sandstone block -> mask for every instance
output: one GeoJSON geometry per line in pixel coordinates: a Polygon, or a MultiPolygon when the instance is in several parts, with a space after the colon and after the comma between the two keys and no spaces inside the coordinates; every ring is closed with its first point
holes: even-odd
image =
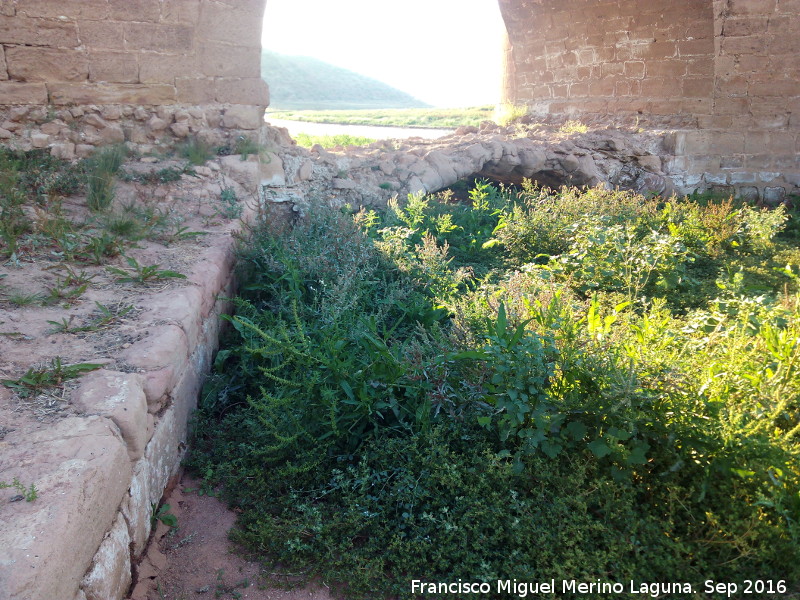
{"type": "Polygon", "coordinates": [[[6,81],[0,81],[0,98],[3,104],[13,105],[14,104],[38,104],[42,105],[47,104],[48,98],[47,86],[43,83],[29,83],[6,81]]]}
{"type": "Polygon", "coordinates": [[[175,136],[179,138],[184,138],[188,136],[190,132],[190,128],[188,124],[184,122],[180,123],[176,123],[170,126],[170,129],[175,136]]]}
{"type": "Polygon", "coordinates": [[[132,543],[131,549],[135,558],[140,557],[145,548],[150,534],[152,524],[148,473],[149,472],[146,460],[142,459],[135,464],[133,471],[133,475],[128,493],[121,507],[122,512],[128,524],[132,543]]]}
{"type": "Polygon", "coordinates": [[[743,186],[738,188],[736,196],[749,202],[757,202],[759,199],[759,191],[757,187],[751,186],[743,186]]]}
{"type": "Polygon", "coordinates": [[[213,43],[202,44],[200,51],[200,64],[203,75],[211,77],[246,78],[260,78],[261,51],[260,47],[248,46],[241,46],[213,43]]]}
{"type": "MultiPolygon", "coordinates": [[[[201,328],[200,309],[202,302],[200,290],[192,285],[175,290],[151,295],[148,304],[148,309],[141,317],[146,320],[166,322],[180,327],[184,334],[187,341],[189,354],[199,341],[201,328]]],[[[176,370],[178,370],[179,364],[175,364],[176,370]]]]}
{"type": "Polygon", "coordinates": [[[109,126],[101,130],[100,133],[101,142],[105,145],[110,145],[122,143],[125,141],[125,134],[123,128],[118,125],[109,125],[109,126]]]}
{"type": "Polygon", "coordinates": [[[8,79],[8,75],[6,63],[4,50],[2,46],[0,46],[0,81],[8,79]]]}
{"type": "Polygon", "coordinates": [[[264,5],[249,8],[240,4],[232,5],[225,5],[214,2],[204,5],[198,29],[199,38],[212,42],[220,42],[255,47],[260,47],[260,27],[253,27],[253,21],[260,23],[263,18],[264,5]]]}
{"type": "Polygon", "coordinates": [[[235,105],[226,109],[222,119],[222,126],[229,129],[234,129],[251,130],[260,129],[263,123],[264,110],[262,106],[244,105],[235,105]]]}
{"type": "Polygon", "coordinates": [[[216,89],[213,79],[177,77],[175,81],[177,92],[177,101],[181,103],[204,104],[216,101],[216,89]]]}
{"type": "Polygon", "coordinates": [[[124,445],[115,424],[100,417],[66,418],[39,431],[15,432],[6,436],[0,460],[0,471],[3,481],[18,476],[23,480],[35,483],[40,497],[33,503],[17,503],[13,505],[14,516],[0,528],[0,545],[3,549],[4,560],[0,562],[0,597],[30,600],[52,600],[58,598],[73,598],[99,547],[107,530],[111,527],[130,480],[131,467],[124,445]]]}
{"type": "Polygon", "coordinates": [[[177,325],[161,325],[149,328],[149,336],[135,343],[121,354],[123,360],[134,366],[147,370],[155,370],[170,367],[177,373],[183,372],[188,360],[188,342],[185,332],[177,325]]]}
{"type": "Polygon", "coordinates": [[[782,187],[772,186],[774,187],[766,187],[763,192],[763,198],[766,204],[772,206],[776,206],[780,204],[784,201],[786,194],[786,190],[782,187]]]}
{"type": "Polygon", "coordinates": [[[75,144],[70,142],[63,143],[56,143],[51,146],[51,153],[54,157],[66,160],[72,160],[75,156],[75,144]]]}
{"type": "Polygon", "coordinates": [[[132,461],[141,458],[146,443],[147,405],[141,377],[136,374],[100,370],[91,373],[81,379],[80,384],[73,397],[73,404],[87,414],[95,414],[109,418],[118,426],[127,445],[128,453],[132,461]]]}
{"type": "Polygon", "coordinates": [[[51,0],[24,0],[24,2],[18,3],[17,14],[29,17],[36,17],[57,18],[61,16],[67,16],[70,18],[89,17],[97,20],[106,19],[109,13],[107,0],[83,0],[80,2],[71,3],[67,6],[60,2],[54,2],[51,0]]]}
{"type": "Polygon", "coordinates": [[[108,0],[111,19],[119,21],[159,22],[161,14],[160,0],[108,0]]]}
{"type": "Polygon", "coordinates": [[[148,406],[148,413],[153,414],[160,412],[168,398],[168,395],[176,383],[178,375],[173,367],[169,366],[164,368],[148,371],[144,376],[144,390],[148,406]]]}
{"type": "Polygon", "coordinates": [[[256,156],[252,157],[245,161],[242,161],[240,156],[236,155],[221,157],[220,162],[224,173],[243,187],[250,193],[257,193],[261,179],[261,166],[256,156]]]}
{"type": "Polygon", "coordinates": [[[104,84],[98,83],[48,83],[47,86],[52,102],[56,105],[83,104],[123,104],[156,105],[174,104],[176,100],[175,86],[167,85],[104,84]]]}
{"type": "Polygon", "coordinates": [[[199,21],[200,9],[201,3],[196,0],[162,0],[161,13],[161,18],[163,22],[179,22],[193,24],[197,24],[199,21]]]}
{"type": "Polygon", "coordinates": [[[276,153],[268,152],[259,158],[260,170],[260,185],[270,187],[281,187],[286,185],[286,177],[282,160],[276,153]]]}
{"type": "Polygon", "coordinates": [[[77,158],[86,158],[90,156],[94,153],[95,149],[94,145],[86,144],[76,144],[75,151],[77,158]]]}
{"type": "MultiPolygon", "coordinates": [[[[103,118],[111,121],[115,121],[120,119],[123,115],[123,109],[119,106],[103,106],[100,113],[103,118]]],[[[130,113],[125,116],[130,116],[130,113]]]]}
{"type": "Polygon", "coordinates": [[[64,48],[75,48],[79,46],[76,24],[69,20],[37,18],[29,18],[25,16],[10,16],[0,15],[0,40],[5,44],[17,44],[31,46],[40,46],[64,48]]]}
{"type": "Polygon", "coordinates": [[[154,53],[144,53],[139,56],[139,78],[142,83],[174,83],[177,76],[192,77],[199,75],[196,58],[190,54],[173,55],[154,53]]]}
{"type": "Polygon", "coordinates": [[[123,24],[114,22],[90,20],[80,20],[78,23],[78,34],[81,43],[91,49],[105,49],[122,51],[125,47],[124,42],[125,42],[123,24]]]}
{"type": "Polygon", "coordinates": [[[216,94],[216,101],[220,103],[231,104],[247,104],[265,107],[269,105],[269,93],[267,83],[260,78],[238,79],[234,79],[220,78],[215,80],[216,94]]]}
{"type": "MultiPolygon", "coordinates": [[[[313,162],[309,160],[303,160],[300,164],[297,170],[296,178],[300,181],[306,181],[310,179],[313,173],[313,162]]],[[[384,166],[381,166],[382,171],[384,166]]]]}
{"type": "Polygon", "coordinates": [[[89,57],[89,80],[95,82],[130,83],[137,83],[139,79],[139,66],[135,55],[122,52],[104,51],[91,51],[89,57]]]}
{"type": "Polygon", "coordinates": [[[111,529],[106,536],[93,560],[92,567],[84,578],[82,584],[82,588],[88,600],[121,600],[126,594],[131,582],[131,564],[129,547],[130,539],[127,525],[123,515],[119,513],[111,529]]]}
{"type": "Polygon", "coordinates": [[[34,148],[46,148],[50,142],[52,136],[42,133],[35,133],[31,135],[31,143],[34,148]]]}
{"type": "Polygon", "coordinates": [[[169,407],[156,423],[154,433],[147,447],[144,460],[147,468],[146,476],[147,480],[146,488],[150,492],[146,502],[151,506],[158,503],[169,480],[177,471],[184,453],[186,438],[186,422],[181,423],[176,417],[176,407],[169,407]]]}
{"type": "Polygon", "coordinates": [[[191,25],[181,24],[162,24],[132,22],[124,24],[123,28],[127,50],[140,50],[155,51],[167,53],[187,53],[192,51],[193,47],[195,31],[191,25]]]}
{"type": "Polygon", "coordinates": [[[160,132],[166,129],[169,124],[166,120],[162,119],[155,115],[152,115],[147,123],[147,127],[149,131],[154,132],[160,132]]]}

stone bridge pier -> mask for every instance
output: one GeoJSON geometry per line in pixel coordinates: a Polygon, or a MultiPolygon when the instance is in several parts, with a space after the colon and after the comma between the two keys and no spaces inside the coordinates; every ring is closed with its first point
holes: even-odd
{"type": "Polygon", "coordinates": [[[527,106],[534,117],[546,119],[568,118],[674,132],[667,138],[665,169],[681,191],[708,190],[737,193],[752,200],[779,201],[788,193],[797,194],[800,183],[800,1],[790,0],[498,0],[508,31],[504,101],[527,106]]]}
{"type": "MultiPolygon", "coordinates": [[[[379,205],[395,194],[435,191],[465,177],[482,174],[509,180],[527,176],[545,184],[610,185],[660,193],[714,190],[769,204],[800,194],[800,0],[498,0],[507,28],[503,101],[527,108],[528,120],[546,124],[526,131],[485,125],[479,130],[466,129],[440,142],[384,143],[342,153],[298,149],[282,132],[264,127],[263,112],[269,102],[268,86],[260,79],[260,44],[265,0],[0,0],[0,144],[22,149],[42,148],[63,159],[87,157],[99,146],[123,142],[143,152],[165,150],[190,137],[215,145],[231,144],[243,135],[273,150],[263,162],[231,160],[228,166],[248,187],[266,186],[266,199],[302,213],[317,199],[379,205]],[[593,127],[588,134],[561,135],[558,124],[575,118],[593,127]]],[[[32,458],[17,431],[0,438],[0,481],[13,478],[34,464],[52,490],[61,485],[73,495],[43,497],[26,529],[6,520],[7,502],[0,510],[0,598],[12,600],[120,600],[131,582],[131,566],[141,558],[151,526],[151,509],[178,468],[185,447],[187,417],[212,354],[218,325],[214,299],[227,295],[232,255],[219,249],[216,288],[202,269],[203,314],[191,328],[195,350],[158,347],[161,354],[183,360],[171,378],[168,410],[120,427],[113,418],[81,416],[40,433],[35,451],[49,452],[50,462],[32,458]],[[108,445],[97,453],[92,438],[108,445]]],[[[110,381],[112,389],[130,389],[130,402],[141,408],[148,397],[135,378],[110,381]]],[[[174,321],[191,321],[178,305],[174,321]]],[[[99,399],[110,401],[122,394],[111,390],[99,399]]]]}

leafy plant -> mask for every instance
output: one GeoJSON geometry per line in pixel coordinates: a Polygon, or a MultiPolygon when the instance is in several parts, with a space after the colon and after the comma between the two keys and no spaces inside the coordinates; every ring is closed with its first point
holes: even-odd
{"type": "Polygon", "coordinates": [[[221,207],[217,211],[220,215],[227,219],[235,219],[240,217],[243,211],[243,207],[239,202],[235,190],[231,187],[224,187],[220,190],[219,203],[221,207]]]}
{"type": "Polygon", "coordinates": [[[19,379],[10,379],[0,380],[0,383],[16,392],[19,396],[24,397],[34,396],[50,389],[59,387],[67,380],[79,377],[83,374],[103,367],[103,364],[81,363],[69,365],[63,364],[60,357],[55,357],[48,366],[40,367],[32,367],[19,379]]]}
{"type": "Polygon", "coordinates": [[[117,276],[116,281],[119,283],[131,283],[144,284],[149,282],[167,279],[185,279],[186,276],[176,271],[160,269],[160,265],[142,265],[133,257],[125,256],[125,259],[130,269],[124,269],[116,267],[106,267],[106,270],[110,273],[117,276]]]}
{"type": "Polygon", "coordinates": [[[171,513],[170,514],[171,506],[165,503],[158,507],[154,504],[151,510],[151,524],[155,525],[156,521],[159,521],[171,528],[174,528],[178,526],[178,521],[176,516],[171,513]]]}
{"type": "Polygon", "coordinates": [[[11,483],[0,481],[0,489],[12,488],[17,490],[22,498],[27,502],[34,502],[38,497],[38,491],[33,483],[27,487],[21,483],[19,479],[15,477],[11,483]]]}

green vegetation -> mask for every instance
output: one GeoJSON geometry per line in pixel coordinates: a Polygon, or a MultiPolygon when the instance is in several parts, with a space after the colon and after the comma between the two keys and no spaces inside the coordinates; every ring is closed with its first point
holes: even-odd
{"type": "Polygon", "coordinates": [[[324,148],[333,148],[339,146],[344,147],[352,145],[357,146],[363,146],[375,142],[375,139],[344,134],[330,135],[318,135],[316,136],[303,133],[298,133],[294,138],[300,146],[310,148],[316,144],[320,145],[324,148]]]}
{"type": "Polygon", "coordinates": [[[209,160],[214,157],[215,153],[211,145],[199,138],[195,137],[191,137],[178,147],[178,152],[181,157],[187,160],[190,165],[197,166],[203,165],[209,160]]]}
{"type": "Polygon", "coordinates": [[[309,57],[284,55],[262,49],[262,78],[269,82],[271,106],[282,109],[361,109],[390,108],[420,108],[428,106],[408,94],[372,78],[309,57]]]}
{"type": "Polygon", "coordinates": [[[447,109],[395,109],[373,110],[269,110],[267,118],[273,117],[277,119],[340,124],[432,128],[456,128],[460,126],[478,126],[482,121],[494,119],[494,106],[480,106],[482,107],[447,109]]]}
{"type": "Polygon", "coordinates": [[[0,480],[0,489],[14,488],[19,494],[19,496],[27,502],[34,502],[38,497],[38,491],[33,483],[27,487],[23,484],[22,484],[18,478],[14,478],[10,484],[0,480]]]}
{"type": "Polygon", "coordinates": [[[576,579],[580,581],[692,582],[699,591],[705,580],[773,579],[795,585],[800,579],[800,311],[797,215],[723,202],[654,199],[601,189],[549,191],[527,185],[517,194],[478,181],[467,203],[453,203],[451,194],[411,197],[380,215],[372,211],[350,215],[319,209],[289,233],[258,231],[241,253],[241,288],[231,338],[215,359],[216,374],[204,391],[191,465],[242,512],[233,537],[268,562],[345,587],[347,598],[411,597],[410,580],[467,581],[576,579]]]}
{"type": "Polygon", "coordinates": [[[134,257],[124,256],[129,268],[125,269],[110,266],[105,269],[110,273],[117,276],[115,280],[119,283],[130,283],[141,284],[168,279],[186,279],[186,275],[170,270],[160,269],[158,264],[152,265],[141,265],[134,257]]]}
{"type": "Polygon", "coordinates": [[[501,104],[496,110],[494,115],[494,119],[499,125],[506,126],[527,115],[528,109],[527,105],[501,104]]]}
{"type": "Polygon", "coordinates": [[[60,357],[55,357],[49,364],[41,367],[32,367],[19,379],[12,380],[6,379],[0,381],[5,386],[15,391],[19,396],[24,398],[37,395],[62,386],[65,381],[78,377],[82,374],[102,368],[103,364],[83,363],[68,365],[63,364],[60,357]]]}
{"type": "Polygon", "coordinates": [[[114,183],[127,154],[126,148],[122,145],[116,145],[97,151],[87,163],[87,205],[91,211],[100,211],[108,209],[114,200],[114,183]]]}

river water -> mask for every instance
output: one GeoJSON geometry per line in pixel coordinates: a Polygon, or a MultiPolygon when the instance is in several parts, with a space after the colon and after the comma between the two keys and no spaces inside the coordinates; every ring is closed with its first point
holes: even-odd
{"type": "Polygon", "coordinates": [[[348,125],[308,122],[275,119],[266,114],[265,120],[269,125],[286,128],[291,136],[295,136],[300,133],[305,133],[309,135],[330,135],[347,134],[353,136],[364,137],[376,139],[403,139],[413,137],[419,137],[427,139],[436,139],[451,133],[455,130],[448,129],[409,128],[361,125],[348,125]]]}

